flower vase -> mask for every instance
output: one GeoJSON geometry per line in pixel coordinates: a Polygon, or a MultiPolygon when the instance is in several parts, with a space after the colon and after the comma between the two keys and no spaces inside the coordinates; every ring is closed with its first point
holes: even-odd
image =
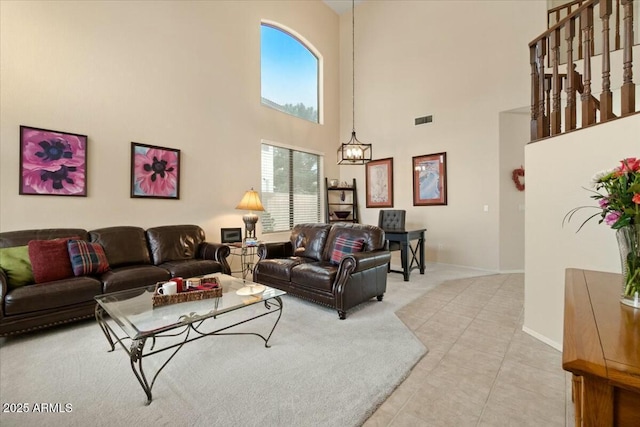
{"type": "Polygon", "coordinates": [[[620,251],[623,278],[621,300],[622,303],[636,308],[640,308],[640,225],[631,225],[619,229],[616,234],[620,251]]]}

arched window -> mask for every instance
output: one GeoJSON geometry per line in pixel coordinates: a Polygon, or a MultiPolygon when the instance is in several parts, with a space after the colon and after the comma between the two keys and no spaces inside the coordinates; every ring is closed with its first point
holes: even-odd
{"type": "Polygon", "coordinates": [[[286,31],[272,23],[262,22],[261,27],[261,94],[262,104],[294,116],[314,122],[319,123],[319,86],[320,63],[319,56],[313,52],[308,43],[301,42],[302,37],[293,35],[291,30],[286,31]]]}

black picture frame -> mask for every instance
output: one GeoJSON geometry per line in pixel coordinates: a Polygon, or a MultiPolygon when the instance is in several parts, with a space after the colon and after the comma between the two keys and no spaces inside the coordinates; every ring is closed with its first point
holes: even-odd
{"type": "Polygon", "coordinates": [[[79,134],[20,125],[20,159],[19,182],[19,195],[27,195],[72,196],[87,197],[87,148],[88,136],[79,134]]]}
{"type": "Polygon", "coordinates": [[[221,228],[221,243],[237,243],[242,241],[242,228],[221,228]]]}
{"type": "Polygon", "coordinates": [[[171,148],[157,146],[131,142],[131,198],[142,198],[171,199],[178,200],[180,197],[180,150],[171,148]]]}

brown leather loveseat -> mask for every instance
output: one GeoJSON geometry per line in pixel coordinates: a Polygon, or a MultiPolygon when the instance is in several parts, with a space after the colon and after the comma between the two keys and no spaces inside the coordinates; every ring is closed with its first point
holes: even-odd
{"type": "Polygon", "coordinates": [[[345,319],[347,310],[374,297],[381,301],[386,290],[387,268],[390,258],[390,254],[386,247],[385,235],[382,229],[374,226],[348,223],[336,223],[332,224],[298,224],[293,229],[289,241],[277,243],[263,243],[258,248],[259,261],[255,264],[253,281],[286,291],[297,296],[337,309],[340,319],[345,319]]]}
{"type": "MultiPolygon", "coordinates": [[[[99,274],[77,275],[72,274],[61,279],[13,287],[9,287],[9,273],[0,268],[0,336],[16,334],[94,316],[95,303],[94,296],[153,284],[175,277],[188,277],[218,272],[230,274],[230,268],[226,259],[230,254],[229,246],[205,242],[205,232],[198,225],[172,225],[144,229],[139,227],[127,226],[110,227],[87,231],[83,229],[67,228],[13,231],[0,233],[0,248],[18,248],[38,242],[62,239],[66,242],[70,239],[96,243],[103,248],[108,262],[108,270],[99,274]]],[[[45,253],[45,265],[52,268],[61,261],[62,256],[55,258],[45,253]]]]}

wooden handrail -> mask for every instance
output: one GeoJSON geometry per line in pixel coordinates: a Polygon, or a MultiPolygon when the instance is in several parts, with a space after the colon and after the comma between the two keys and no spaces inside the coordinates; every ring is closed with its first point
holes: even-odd
{"type": "Polygon", "coordinates": [[[531,72],[531,137],[532,141],[576,129],[578,107],[581,111],[581,126],[585,127],[617,118],[613,111],[613,98],[610,86],[612,72],[622,76],[623,83],[620,93],[620,109],[622,117],[636,112],[635,99],[635,84],[633,80],[633,0],[618,0],[623,11],[622,34],[623,63],[621,69],[611,70],[610,57],[610,20],[613,13],[612,0],[577,0],[571,3],[579,7],[529,43],[531,72]],[[603,46],[601,75],[602,89],[599,100],[592,92],[592,83],[597,78],[591,67],[591,59],[594,55],[594,43],[596,37],[601,37],[603,46]],[[560,50],[561,44],[566,47],[566,64],[568,77],[559,72],[560,50]],[[602,33],[594,35],[594,19],[600,19],[602,23],[602,33]],[[560,93],[564,90],[566,94],[564,109],[564,127],[560,93]],[[582,75],[577,70],[575,60],[582,60],[582,75]],[[577,30],[577,44],[578,58],[574,58],[574,43],[577,30]],[[552,73],[545,73],[545,64],[548,59],[552,73]],[[597,15],[593,12],[599,6],[597,15]],[[577,94],[580,94],[579,108],[577,94]],[[563,89],[563,76],[565,83],[563,89]]]}

